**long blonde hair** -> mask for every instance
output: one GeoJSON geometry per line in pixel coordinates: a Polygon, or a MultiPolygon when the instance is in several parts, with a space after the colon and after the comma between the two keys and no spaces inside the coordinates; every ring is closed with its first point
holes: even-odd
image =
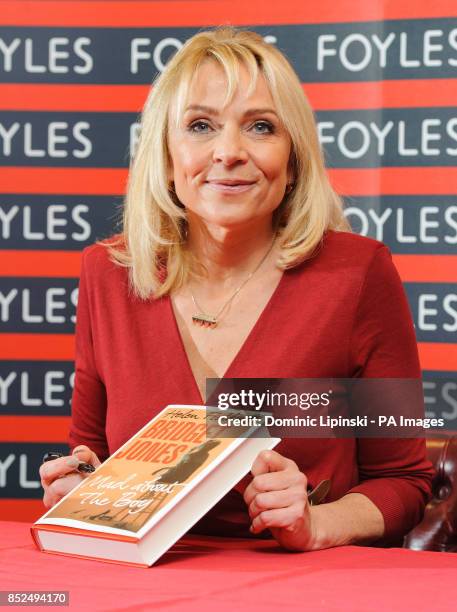
{"type": "Polygon", "coordinates": [[[290,162],[294,175],[294,186],[285,196],[273,216],[281,248],[277,266],[283,269],[289,268],[310,257],[327,229],[351,231],[343,213],[342,201],[330,186],[318,137],[314,115],[297,75],[284,55],[255,32],[226,27],[198,33],[187,41],[169,62],[161,75],[155,80],[143,107],[139,139],[130,166],[123,215],[123,232],[118,238],[104,242],[115,262],[129,268],[130,287],[139,298],[160,297],[183,285],[196,268],[196,264],[186,247],[186,214],[184,206],[178,201],[168,182],[169,165],[168,134],[169,121],[179,122],[194,75],[203,61],[210,59],[218,63],[226,73],[227,85],[226,104],[230,102],[237,89],[239,67],[241,63],[248,69],[250,76],[250,92],[254,90],[259,72],[264,76],[280,119],[292,140],[290,162]],[[176,111],[173,119],[170,115],[172,104],[176,111]]]}

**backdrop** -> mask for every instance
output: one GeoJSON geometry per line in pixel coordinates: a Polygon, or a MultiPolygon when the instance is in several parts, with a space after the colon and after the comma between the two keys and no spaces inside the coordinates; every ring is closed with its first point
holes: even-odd
{"type": "Polygon", "coordinates": [[[182,43],[201,28],[229,23],[254,29],[287,54],[296,69],[315,110],[331,178],[336,189],[346,196],[346,212],[355,231],[382,240],[390,247],[407,292],[416,327],[428,416],[444,417],[447,429],[457,429],[457,108],[457,2],[450,1],[283,0],[279,3],[251,0],[247,2],[196,1],[120,2],[0,1],[0,316],[0,519],[33,520],[43,512],[38,469],[44,450],[66,450],[73,376],[74,327],[81,248],[115,231],[126,181],[129,156],[137,138],[139,113],[152,80],[182,43]]]}

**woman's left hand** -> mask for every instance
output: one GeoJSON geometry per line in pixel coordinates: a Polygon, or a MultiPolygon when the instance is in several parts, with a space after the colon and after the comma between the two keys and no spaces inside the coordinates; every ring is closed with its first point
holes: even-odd
{"type": "Polygon", "coordinates": [[[316,535],[311,508],[308,502],[307,489],[307,477],[299,469],[294,461],[285,457],[273,450],[264,450],[259,453],[252,466],[251,471],[253,478],[244,491],[244,499],[247,504],[252,523],[250,529],[252,533],[260,533],[266,528],[270,529],[275,539],[284,547],[297,550],[313,550],[316,546],[316,535]]]}

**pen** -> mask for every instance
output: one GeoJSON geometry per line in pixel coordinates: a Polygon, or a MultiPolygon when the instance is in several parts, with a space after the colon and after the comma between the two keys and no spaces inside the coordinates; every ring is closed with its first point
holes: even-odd
{"type": "MultiPolygon", "coordinates": [[[[62,453],[54,451],[49,451],[44,454],[42,462],[44,463],[64,456],[62,453]]],[[[85,473],[91,473],[95,471],[95,467],[88,463],[84,462],[80,462],[76,469],[80,472],[85,473]]]]}

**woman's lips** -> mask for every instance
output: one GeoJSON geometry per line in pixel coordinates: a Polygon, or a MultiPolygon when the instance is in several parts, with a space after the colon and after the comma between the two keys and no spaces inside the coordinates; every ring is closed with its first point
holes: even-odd
{"type": "Polygon", "coordinates": [[[211,189],[220,193],[227,193],[227,194],[244,192],[252,188],[255,184],[254,182],[250,183],[234,184],[229,184],[214,182],[207,182],[206,185],[211,189]]]}

